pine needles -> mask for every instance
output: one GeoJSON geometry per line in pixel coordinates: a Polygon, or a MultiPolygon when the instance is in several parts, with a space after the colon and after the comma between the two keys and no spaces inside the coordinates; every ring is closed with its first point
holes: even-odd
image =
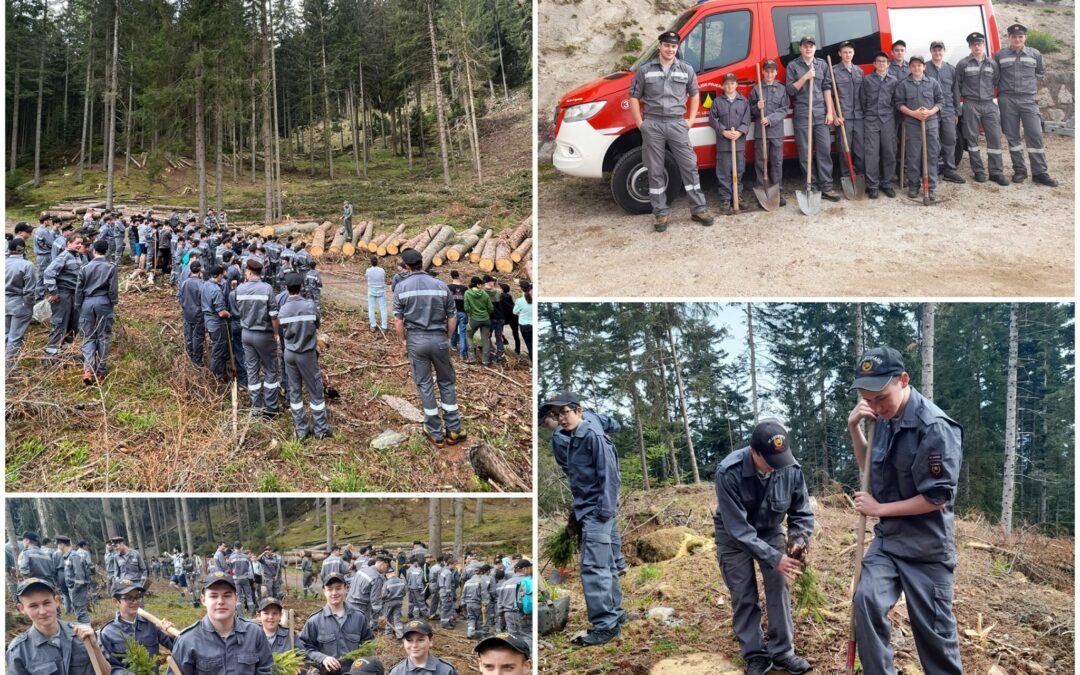
{"type": "Polygon", "coordinates": [[[573,561],[577,553],[578,547],[577,539],[568,533],[565,528],[561,528],[545,539],[542,552],[556,568],[563,568],[569,566],[573,561]]]}
{"type": "Polygon", "coordinates": [[[159,659],[149,654],[145,647],[132,636],[124,636],[125,651],[118,656],[131,675],[156,675],[156,669],[159,663],[159,659]]]}
{"type": "Polygon", "coordinates": [[[806,566],[802,572],[796,578],[793,586],[795,602],[796,616],[800,619],[809,617],[823,627],[825,620],[824,608],[827,603],[827,599],[819,588],[817,576],[812,567],[806,566]]]}
{"type": "Polygon", "coordinates": [[[370,656],[374,656],[376,651],[376,642],[372,640],[361,644],[355,649],[339,657],[338,660],[344,662],[348,661],[350,662],[363,657],[370,656]]]}
{"type": "Polygon", "coordinates": [[[304,657],[295,648],[284,652],[273,653],[273,675],[297,675],[304,666],[304,657]]]}

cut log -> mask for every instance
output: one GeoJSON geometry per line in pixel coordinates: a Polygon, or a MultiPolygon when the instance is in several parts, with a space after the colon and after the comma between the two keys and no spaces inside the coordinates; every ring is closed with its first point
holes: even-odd
{"type": "Polygon", "coordinates": [[[327,220],[314,229],[312,240],[312,244],[309,250],[311,255],[316,258],[320,257],[324,254],[326,238],[332,226],[331,221],[327,220]]]}
{"type": "Polygon", "coordinates": [[[531,233],[531,224],[532,220],[530,216],[509,233],[505,237],[509,244],[511,249],[517,248],[531,233]]]}
{"type": "Polygon", "coordinates": [[[410,239],[401,246],[400,250],[411,249],[423,252],[422,251],[441,230],[442,225],[433,225],[426,230],[416,235],[410,239]]]}
{"type": "Polygon", "coordinates": [[[345,242],[342,247],[342,255],[347,258],[352,257],[356,251],[356,247],[350,242],[345,242]]]}
{"type": "Polygon", "coordinates": [[[406,227],[405,224],[400,224],[393,232],[374,238],[368,245],[368,250],[380,256],[385,256],[389,251],[388,245],[402,236],[406,227]]]}
{"type": "Polygon", "coordinates": [[[514,262],[511,258],[511,248],[509,243],[500,240],[497,246],[495,256],[495,269],[503,273],[508,273],[513,272],[514,262]]]}
{"type": "Polygon", "coordinates": [[[471,250],[469,253],[469,261],[474,264],[479,263],[483,250],[487,242],[493,237],[493,230],[489,229],[476,245],[471,250]]]}
{"type": "Polygon", "coordinates": [[[454,235],[454,230],[452,226],[447,225],[442,228],[430,242],[422,251],[422,270],[426,270],[432,262],[436,254],[448,245],[448,243],[454,235]]]}
{"type": "Polygon", "coordinates": [[[467,449],[467,455],[468,459],[478,477],[491,482],[503,491],[514,492],[523,492],[528,490],[529,486],[525,479],[499,451],[486,443],[481,442],[467,449]]]}
{"type": "Polygon", "coordinates": [[[340,253],[344,244],[346,243],[346,239],[345,232],[342,230],[337,233],[330,245],[329,250],[330,253],[340,253]]]}
{"type": "Polygon", "coordinates": [[[483,229],[478,221],[474,226],[470,228],[460,235],[461,243],[452,246],[446,255],[446,260],[453,261],[458,261],[474,247],[483,235],[483,229]]]}
{"type": "Polygon", "coordinates": [[[500,243],[504,243],[502,239],[496,238],[491,238],[486,241],[480,256],[479,265],[480,270],[484,272],[492,272],[495,268],[495,260],[497,249],[500,243]]]}
{"type": "Polygon", "coordinates": [[[515,263],[520,263],[529,252],[532,245],[532,237],[526,239],[516,248],[511,252],[511,260],[515,263]]]}
{"type": "Polygon", "coordinates": [[[365,221],[363,231],[358,239],[354,238],[353,244],[360,244],[366,247],[369,242],[371,241],[374,235],[374,223],[371,221],[365,221]]]}
{"type": "Polygon", "coordinates": [[[407,244],[412,238],[407,236],[404,231],[405,227],[401,226],[401,232],[395,237],[386,243],[386,254],[391,255],[396,255],[403,249],[408,247],[407,244]]]}
{"type": "Polygon", "coordinates": [[[532,255],[531,250],[526,257],[521,262],[520,270],[524,278],[531,280],[532,278],[532,255]]]}
{"type": "Polygon", "coordinates": [[[432,264],[437,267],[442,266],[447,260],[447,255],[453,246],[454,245],[445,245],[432,259],[432,264]]]}

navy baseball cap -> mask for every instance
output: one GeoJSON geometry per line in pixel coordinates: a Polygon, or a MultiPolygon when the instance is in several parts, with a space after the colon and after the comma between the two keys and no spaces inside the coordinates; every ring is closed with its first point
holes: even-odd
{"type": "Polygon", "coordinates": [[[978,32],[973,32],[967,35],[966,40],[969,45],[974,43],[981,42],[985,42],[985,37],[982,33],[978,32]]]}
{"type": "Polygon", "coordinates": [[[759,453],[773,469],[779,469],[794,464],[795,460],[791,452],[788,440],[787,430],[778,421],[768,420],[759,423],[755,426],[751,436],[750,447],[759,453]]]}
{"type": "Polygon", "coordinates": [[[221,571],[217,571],[207,575],[202,579],[203,589],[209,589],[212,585],[223,583],[228,585],[235,591],[237,587],[234,579],[229,575],[221,571]]]}
{"type": "Polygon", "coordinates": [[[548,400],[543,402],[541,406],[541,415],[545,414],[549,408],[556,407],[570,406],[575,407],[580,407],[581,403],[580,397],[577,393],[570,391],[561,391],[555,393],[548,400]]]}
{"type": "Polygon", "coordinates": [[[877,347],[866,351],[856,363],[855,378],[851,389],[863,389],[869,391],[880,391],[895,377],[906,371],[904,362],[899,352],[891,347],[877,347]]]}
{"type": "Polygon", "coordinates": [[[127,594],[134,590],[144,590],[143,586],[130,579],[121,579],[114,582],[111,595],[112,594],[113,597],[122,596],[127,594]]]}
{"type": "Polygon", "coordinates": [[[385,667],[379,659],[372,657],[363,657],[354,661],[349,673],[352,674],[375,675],[385,675],[385,667]]]}
{"type": "Polygon", "coordinates": [[[415,619],[404,624],[402,637],[406,636],[410,633],[420,633],[424,635],[431,636],[433,632],[431,625],[426,621],[422,619],[415,619]]]}
{"type": "Polygon", "coordinates": [[[345,577],[339,573],[332,573],[328,574],[322,585],[324,588],[334,583],[340,583],[345,584],[347,583],[345,577]]]}
{"type": "Polygon", "coordinates": [[[34,577],[30,577],[22,581],[16,588],[16,595],[19,599],[25,594],[33,590],[46,590],[55,594],[56,590],[52,583],[46,580],[34,577]]]}
{"type": "Polygon", "coordinates": [[[492,647],[506,646],[524,655],[526,659],[530,659],[531,649],[529,643],[522,637],[505,633],[497,633],[482,640],[475,646],[474,651],[479,654],[492,647]]]}
{"type": "Polygon", "coordinates": [[[658,39],[660,43],[676,44],[676,45],[680,43],[680,38],[678,33],[674,31],[666,31],[661,33],[658,39]]]}
{"type": "Polygon", "coordinates": [[[414,249],[405,249],[401,254],[401,259],[405,264],[410,265],[416,264],[422,261],[422,254],[414,249]]]}

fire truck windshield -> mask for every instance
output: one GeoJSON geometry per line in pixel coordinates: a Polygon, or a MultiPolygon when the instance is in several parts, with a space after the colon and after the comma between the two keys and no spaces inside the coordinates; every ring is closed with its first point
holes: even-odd
{"type": "MultiPolygon", "coordinates": [[[[658,40],[654,39],[641,55],[628,69],[629,72],[635,72],[640,65],[652,59],[657,55],[658,47],[658,40]]],[[[694,16],[695,10],[689,10],[679,17],[670,30],[677,32],[694,16]]]]}

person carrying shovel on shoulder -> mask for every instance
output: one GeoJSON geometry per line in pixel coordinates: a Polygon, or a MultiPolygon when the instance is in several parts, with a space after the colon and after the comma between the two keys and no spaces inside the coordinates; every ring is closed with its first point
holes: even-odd
{"type": "MultiPolygon", "coordinates": [[[[766,59],[762,67],[763,82],[760,88],[754,87],[751,91],[749,102],[754,123],[758,127],[764,127],[764,133],[755,133],[755,163],[758,185],[764,189],[765,185],[775,186],[778,191],[782,181],[784,131],[783,122],[791,105],[785,85],[776,81],[778,66],[774,59],[766,59]],[[765,151],[763,135],[768,144],[768,165],[766,168],[764,159],[765,151]]],[[[786,206],[786,200],[781,193],[779,199],[779,206],[786,206]]]]}
{"type": "Polygon", "coordinates": [[[716,147],[716,174],[718,180],[722,214],[732,214],[732,197],[738,209],[745,210],[749,206],[743,196],[743,176],[745,169],[745,141],[750,128],[750,106],[748,100],[737,92],[737,76],[730,72],[724,76],[722,86],[723,94],[715,98],[709,112],[709,124],[717,134],[716,147]]]}
{"type": "Polygon", "coordinates": [[[898,84],[893,96],[893,102],[899,112],[903,115],[906,128],[905,165],[903,169],[907,178],[908,198],[916,198],[925,177],[928,181],[928,198],[930,202],[936,201],[935,192],[938,180],[937,159],[940,151],[939,128],[940,112],[944,99],[940,83],[936,80],[925,76],[925,63],[921,56],[913,56],[909,61],[910,74],[898,84]],[[924,165],[927,176],[923,176],[924,165]],[[934,161],[924,161],[932,157],[934,161]],[[926,147],[922,147],[925,139],[926,147]]]}

